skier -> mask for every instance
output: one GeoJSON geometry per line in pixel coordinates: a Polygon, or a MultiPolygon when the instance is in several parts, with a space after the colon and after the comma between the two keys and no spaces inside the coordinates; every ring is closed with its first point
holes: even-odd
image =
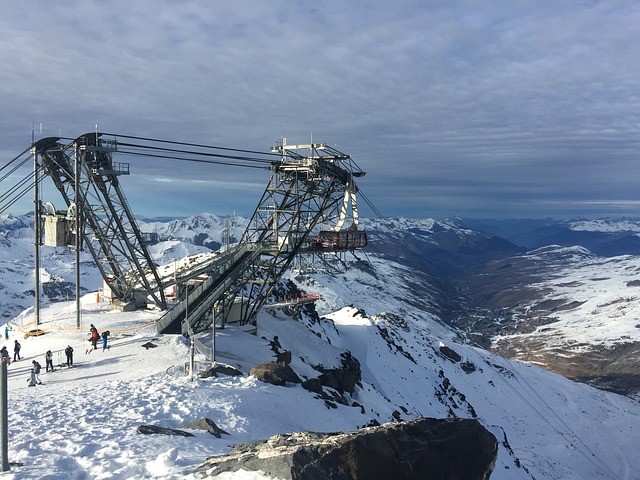
{"type": "Polygon", "coordinates": [[[107,350],[108,348],[107,344],[108,342],[108,336],[110,335],[110,331],[104,331],[101,336],[102,338],[102,343],[103,351],[107,350]]]}
{"type": "Polygon", "coordinates": [[[50,349],[46,353],[45,357],[46,363],[46,372],[49,372],[49,370],[54,371],[53,362],[53,355],[50,349]]]}
{"type": "Polygon", "coordinates": [[[9,330],[8,325],[5,325],[5,339],[8,340],[9,338],[9,330]]]}
{"type": "Polygon", "coordinates": [[[32,371],[33,371],[34,380],[36,384],[41,385],[42,383],[40,380],[39,376],[41,369],[41,365],[35,360],[32,361],[33,367],[34,367],[32,371]]]}
{"type": "Polygon", "coordinates": [[[17,339],[14,342],[14,353],[13,360],[16,361],[21,359],[20,354],[21,345],[20,344],[17,339]]]}
{"type": "Polygon", "coordinates": [[[92,344],[94,350],[97,349],[97,343],[100,338],[100,334],[96,328],[93,324],[91,324],[90,329],[91,335],[90,340],[92,344]]]}
{"type": "Polygon", "coordinates": [[[73,364],[73,348],[69,345],[65,348],[66,360],[67,361],[66,363],[68,367],[71,367],[73,364]]]}

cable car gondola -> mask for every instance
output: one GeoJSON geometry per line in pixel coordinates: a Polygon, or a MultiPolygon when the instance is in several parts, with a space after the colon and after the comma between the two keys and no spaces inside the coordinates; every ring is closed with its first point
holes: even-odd
{"type": "Polygon", "coordinates": [[[319,249],[324,250],[349,250],[357,248],[364,248],[367,244],[367,239],[366,232],[362,230],[342,230],[340,231],[320,231],[316,238],[316,244],[319,249]]]}

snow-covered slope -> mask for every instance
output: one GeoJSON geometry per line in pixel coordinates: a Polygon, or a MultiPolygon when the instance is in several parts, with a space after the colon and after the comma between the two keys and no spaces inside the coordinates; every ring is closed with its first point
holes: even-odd
{"type": "MultiPolygon", "coordinates": [[[[245,375],[193,380],[181,375],[190,350],[184,337],[156,334],[153,326],[146,326],[159,312],[116,313],[90,295],[83,299],[82,328],[77,331],[71,304],[55,304],[42,313],[45,336],[24,338],[18,334],[18,326],[29,318],[16,318],[8,345],[17,337],[22,343],[23,359],[9,366],[9,456],[12,478],[190,478],[187,473],[207,457],[229,451],[231,445],[284,432],[352,430],[370,423],[417,416],[478,418],[500,441],[499,459],[491,479],[632,479],[640,469],[636,448],[640,441],[640,405],[625,397],[603,392],[532,366],[502,359],[482,350],[454,343],[440,335],[447,332],[428,318],[410,318],[393,311],[401,304],[392,300],[384,313],[369,303],[366,316],[356,307],[345,307],[315,320],[305,316],[298,321],[278,314],[274,317],[265,312],[259,319],[257,336],[233,324],[216,333],[216,360],[239,368],[245,375]],[[271,343],[277,335],[281,349],[293,351],[292,367],[303,378],[317,376],[316,366],[338,367],[341,353],[349,350],[360,362],[363,380],[352,395],[342,394],[348,404],[329,402],[295,384],[280,387],[261,383],[246,374],[258,362],[274,360],[271,343]],[[229,434],[219,439],[203,431],[188,430],[196,436],[187,438],[137,434],[136,427],[145,424],[177,428],[207,416],[229,434]],[[75,348],[74,368],[56,366],[55,372],[41,374],[43,385],[29,388],[26,381],[32,358],[44,363],[44,351],[52,349],[56,365],[64,360],[60,351],[70,344],[75,348]],[[86,352],[88,324],[113,332],[111,349],[86,352]],[[150,341],[156,348],[144,348],[150,341]]],[[[265,478],[259,475],[237,474],[220,478],[265,478]]],[[[326,394],[340,398],[341,394],[325,387],[326,394]]]]}

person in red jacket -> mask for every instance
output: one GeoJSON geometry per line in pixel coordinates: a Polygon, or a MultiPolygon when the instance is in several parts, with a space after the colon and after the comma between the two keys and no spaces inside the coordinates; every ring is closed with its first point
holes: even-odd
{"type": "Polygon", "coordinates": [[[90,329],[91,335],[90,340],[93,346],[94,350],[97,349],[97,343],[100,338],[100,334],[96,328],[93,324],[91,324],[90,329]]]}

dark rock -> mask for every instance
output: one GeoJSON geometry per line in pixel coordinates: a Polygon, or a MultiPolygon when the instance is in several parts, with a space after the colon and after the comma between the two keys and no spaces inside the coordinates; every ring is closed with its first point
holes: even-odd
{"type": "Polygon", "coordinates": [[[458,362],[461,360],[461,356],[456,352],[452,349],[444,345],[439,346],[439,351],[448,359],[454,362],[458,362]]]}
{"type": "Polygon", "coordinates": [[[470,361],[465,361],[460,364],[461,367],[463,371],[468,374],[476,371],[476,366],[470,361]]]}
{"type": "Polygon", "coordinates": [[[148,350],[150,348],[156,348],[157,346],[157,345],[151,342],[146,342],[148,343],[142,344],[142,347],[148,350]]]}
{"type": "Polygon", "coordinates": [[[148,434],[161,434],[174,436],[193,437],[194,435],[188,432],[183,431],[175,429],[168,428],[155,426],[151,425],[141,425],[137,427],[137,433],[148,434]]]}
{"type": "Polygon", "coordinates": [[[319,393],[319,394],[323,392],[322,385],[322,383],[319,378],[311,378],[302,382],[302,387],[306,389],[315,393],[319,393]]]}
{"type": "Polygon", "coordinates": [[[290,366],[282,363],[270,362],[257,365],[250,370],[249,374],[266,383],[280,386],[284,386],[287,381],[294,383],[302,383],[302,381],[293,370],[290,366]]]}
{"type": "Polygon", "coordinates": [[[276,354],[276,358],[278,363],[285,363],[283,364],[288,365],[290,364],[292,359],[292,355],[291,351],[285,351],[281,352],[277,352],[276,354]]]}
{"type": "Polygon", "coordinates": [[[368,427],[354,432],[338,433],[315,433],[303,432],[273,436],[267,441],[246,443],[236,446],[230,454],[211,458],[194,472],[204,477],[242,470],[249,471],[261,471],[265,474],[285,480],[438,480],[442,479],[477,480],[487,480],[494,467],[498,449],[497,439],[476,420],[462,419],[438,419],[418,418],[410,421],[389,423],[378,427],[368,427]]]}
{"type": "Polygon", "coordinates": [[[340,368],[328,369],[318,366],[318,370],[322,372],[319,378],[323,385],[334,389],[341,393],[347,392],[352,394],[355,390],[355,386],[361,381],[361,369],[359,361],[347,351],[341,354],[342,359],[340,368]]]}
{"type": "Polygon", "coordinates": [[[211,434],[218,438],[221,438],[222,434],[229,435],[227,432],[219,428],[212,419],[207,418],[203,418],[191,424],[184,425],[183,428],[205,430],[211,434]]]}
{"type": "Polygon", "coordinates": [[[243,375],[241,371],[236,368],[229,365],[217,364],[215,366],[208,369],[199,373],[199,378],[207,378],[221,374],[229,376],[239,376],[243,375]]]}

